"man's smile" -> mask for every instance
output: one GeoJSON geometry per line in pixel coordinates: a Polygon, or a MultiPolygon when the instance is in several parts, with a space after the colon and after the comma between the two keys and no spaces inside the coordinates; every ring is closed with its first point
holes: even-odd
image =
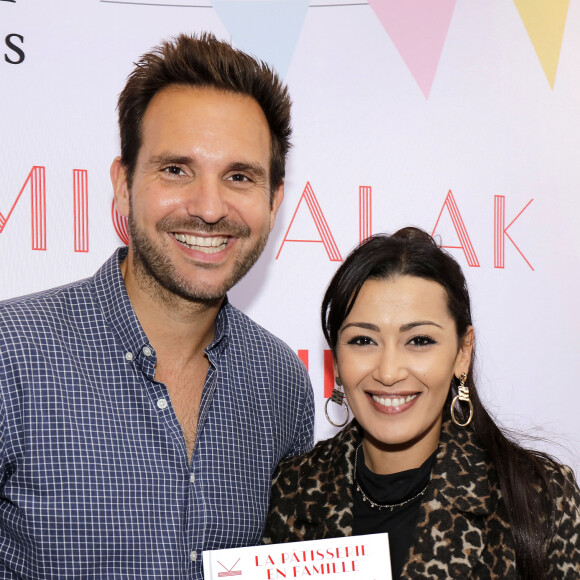
{"type": "Polygon", "coordinates": [[[229,238],[225,236],[218,236],[206,237],[180,233],[173,233],[173,237],[178,241],[190,249],[196,250],[207,254],[216,253],[222,251],[226,248],[229,238]]]}

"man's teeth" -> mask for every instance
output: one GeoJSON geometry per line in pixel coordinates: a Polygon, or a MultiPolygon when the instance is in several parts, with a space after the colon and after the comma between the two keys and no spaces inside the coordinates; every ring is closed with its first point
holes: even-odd
{"type": "Polygon", "coordinates": [[[404,397],[380,397],[375,395],[371,395],[374,401],[384,406],[391,407],[397,407],[409,402],[418,396],[418,393],[404,397]]]}
{"type": "Polygon", "coordinates": [[[175,239],[190,248],[206,253],[216,253],[225,249],[228,239],[227,237],[204,237],[182,234],[174,234],[175,239]]]}

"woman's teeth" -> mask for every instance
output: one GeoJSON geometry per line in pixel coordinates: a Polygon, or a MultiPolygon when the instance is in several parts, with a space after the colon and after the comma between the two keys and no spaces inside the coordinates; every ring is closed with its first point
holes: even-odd
{"type": "Polygon", "coordinates": [[[380,397],[375,395],[371,395],[372,399],[379,404],[388,407],[397,407],[409,402],[415,398],[420,394],[418,393],[404,397],[380,397]]]}

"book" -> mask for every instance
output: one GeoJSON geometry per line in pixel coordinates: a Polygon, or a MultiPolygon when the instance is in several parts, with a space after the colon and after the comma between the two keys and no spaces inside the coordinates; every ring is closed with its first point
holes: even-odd
{"type": "Polygon", "coordinates": [[[355,580],[392,580],[389,546],[387,533],[365,535],[245,547],[203,551],[204,580],[238,579],[243,580],[275,580],[303,578],[328,580],[332,579],[355,580]]]}

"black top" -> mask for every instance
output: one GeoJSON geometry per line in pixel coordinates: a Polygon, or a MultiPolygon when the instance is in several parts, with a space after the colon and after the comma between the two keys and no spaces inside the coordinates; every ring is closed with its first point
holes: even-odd
{"type": "Polygon", "coordinates": [[[356,480],[368,498],[377,504],[386,505],[398,504],[410,500],[404,505],[390,509],[380,509],[363,500],[363,494],[356,489],[356,482],[353,492],[354,501],[353,512],[354,518],[353,535],[359,535],[383,532],[388,532],[393,580],[399,579],[404,564],[407,559],[422,497],[421,491],[428,485],[436,456],[437,450],[418,468],[387,475],[376,474],[367,468],[364,461],[364,454],[362,444],[358,449],[356,472],[356,480]]]}

